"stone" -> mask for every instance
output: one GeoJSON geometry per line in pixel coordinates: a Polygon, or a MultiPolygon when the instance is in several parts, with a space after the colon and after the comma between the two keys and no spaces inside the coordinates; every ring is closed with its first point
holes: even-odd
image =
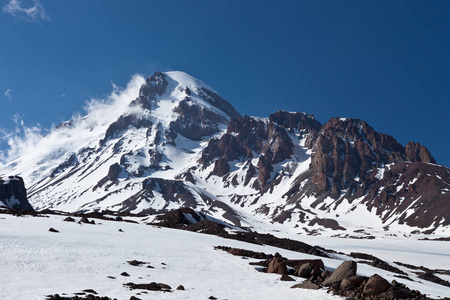
{"type": "Polygon", "coordinates": [[[388,281],[377,274],[376,274],[372,276],[371,276],[364,287],[363,293],[369,296],[376,296],[388,290],[391,286],[389,282],[388,281]]]}
{"type": "Polygon", "coordinates": [[[59,233],[59,231],[53,228],[51,228],[50,227],[49,232],[59,233]]]}
{"type": "Polygon", "coordinates": [[[274,256],[272,260],[271,260],[267,269],[267,273],[287,274],[287,268],[286,264],[284,260],[278,252],[277,251],[274,256]]]}
{"type": "Polygon", "coordinates": [[[281,281],[294,281],[296,280],[286,274],[282,274],[282,276],[280,278],[281,281]]]}
{"type": "Polygon", "coordinates": [[[314,266],[311,262],[307,262],[299,266],[299,267],[296,273],[294,274],[300,277],[307,278],[310,276],[312,271],[313,271],[314,267],[314,266]]]}
{"type": "Polygon", "coordinates": [[[353,289],[361,285],[367,278],[362,276],[357,275],[351,277],[345,278],[341,281],[340,288],[342,290],[346,290],[353,289]]]}
{"type": "Polygon", "coordinates": [[[301,288],[305,289],[318,290],[320,287],[321,286],[317,284],[307,280],[299,284],[297,284],[291,287],[292,288],[301,288]]]}
{"type": "Polygon", "coordinates": [[[329,286],[342,281],[345,278],[351,277],[356,275],[357,265],[358,264],[354,261],[348,261],[344,262],[337,268],[335,270],[328,278],[324,280],[323,285],[325,286],[329,286]]]}
{"type": "Polygon", "coordinates": [[[3,203],[7,207],[11,209],[17,209],[27,211],[34,211],[27,198],[27,194],[24,182],[22,178],[18,176],[10,176],[6,179],[0,176],[0,204],[3,203]]]}
{"type": "Polygon", "coordinates": [[[88,224],[92,224],[91,223],[86,216],[83,216],[80,220],[79,222],[88,224]]]}

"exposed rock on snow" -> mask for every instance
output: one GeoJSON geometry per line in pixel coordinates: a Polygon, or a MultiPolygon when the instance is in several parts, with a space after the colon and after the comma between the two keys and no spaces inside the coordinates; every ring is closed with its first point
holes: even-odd
{"type": "Polygon", "coordinates": [[[27,211],[34,211],[34,210],[28,201],[24,182],[22,178],[18,176],[10,176],[6,178],[0,177],[0,208],[4,207],[12,209],[17,209],[27,211]]]}
{"type": "MultiPolygon", "coordinates": [[[[38,151],[24,152],[23,156],[0,167],[1,174],[20,174],[27,183],[30,203],[38,210],[49,209],[73,212],[97,212],[105,210],[130,213],[157,214],[181,207],[189,207],[220,220],[259,231],[279,230],[288,233],[335,235],[336,230],[341,237],[376,238],[384,234],[409,235],[414,232],[449,236],[450,231],[450,169],[438,165],[428,150],[418,143],[410,142],[405,146],[399,144],[394,137],[378,132],[363,120],[347,118],[333,118],[323,125],[312,115],[296,112],[277,111],[266,118],[242,116],[212,88],[203,82],[183,72],[156,72],[148,78],[137,77],[121,92],[114,91],[106,103],[93,103],[86,116],[68,121],[52,130],[37,143],[38,151]]],[[[218,225],[203,223],[194,225],[200,230],[212,230],[218,225]]],[[[9,201],[8,207],[21,205],[10,195],[0,201],[9,201]]]]}

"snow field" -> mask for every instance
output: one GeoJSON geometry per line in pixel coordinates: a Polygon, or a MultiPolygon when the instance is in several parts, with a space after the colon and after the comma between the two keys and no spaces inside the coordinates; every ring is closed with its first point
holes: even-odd
{"type": "Polygon", "coordinates": [[[272,253],[278,252],[290,258],[303,258],[307,255],[269,247],[249,244],[208,235],[131,223],[96,220],[97,225],[63,222],[61,216],[19,218],[8,215],[0,215],[0,251],[2,258],[0,264],[0,275],[2,279],[2,291],[0,299],[44,299],[46,294],[71,294],[87,289],[94,289],[99,295],[125,299],[137,294],[140,290],[129,290],[122,285],[127,282],[142,283],[159,282],[169,284],[175,292],[167,293],[150,291],[137,297],[144,299],[206,299],[212,295],[220,299],[287,299],[291,298],[314,299],[341,299],[328,294],[325,290],[314,291],[289,288],[296,282],[284,282],[279,280],[280,275],[260,273],[246,260],[222,251],[214,250],[213,246],[222,245],[272,253]],[[132,266],[125,262],[133,259],[149,262],[154,268],[132,266]],[[186,287],[185,291],[174,290],[180,284],[186,287]],[[52,233],[47,230],[52,226],[61,233],[52,233]],[[129,273],[130,277],[121,276],[122,271],[129,273]],[[113,275],[116,279],[106,278],[113,275]]]}

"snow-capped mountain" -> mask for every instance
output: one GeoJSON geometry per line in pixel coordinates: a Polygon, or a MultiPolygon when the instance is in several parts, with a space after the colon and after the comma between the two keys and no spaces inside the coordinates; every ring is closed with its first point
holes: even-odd
{"type": "Polygon", "coordinates": [[[393,137],[377,132],[362,120],[334,118],[322,125],[312,115],[279,111],[266,118],[243,117],[210,86],[182,72],[156,73],[146,79],[137,75],[123,91],[115,92],[108,103],[92,103],[87,115],[65,122],[37,141],[18,158],[0,168],[0,174],[17,174],[23,177],[27,185],[29,200],[35,209],[52,209],[66,211],[85,211],[106,210],[139,213],[155,213],[186,206],[202,211],[240,226],[266,230],[269,222],[271,229],[300,233],[319,234],[331,231],[342,236],[370,237],[376,230],[387,234],[419,232],[450,235],[450,169],[437,164],[425,146],[410,142],[404,148],[393,137]]]}

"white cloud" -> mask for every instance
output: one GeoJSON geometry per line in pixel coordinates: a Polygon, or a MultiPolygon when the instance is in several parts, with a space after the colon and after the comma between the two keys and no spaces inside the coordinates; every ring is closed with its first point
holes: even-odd
{"type": "Polygon", "coordinates": [[[5,93],[3,94],[10,100],[12,100],[12,97],[10,93],[13,91],[11,89],[7,89],[5,93]]]}
{"type": "Polygon", "coordinates": [[[10,0],[3,8],[3,12],[7,13],[15,17],[22,18],[26,20],[33,21],[46,20],[50,20],[50,18],[42,5],[39,0],[23,1],[25,0],[10,0]]]}
{"type": "Polygon", "coordinates": [[[39,163],[56,164],[61,163],[69,152],[85,147],[90,144],[96,145],[101,138],[103,138],[107,129],[112,122],[116,121],[119,116],[130,111],[129,103],[138,97],[140,88],[145,82],[145,78],[140,75],[135,75],[130,81],[125,88],[121,88],[113,84],[113,90],[109,95],[102,99],[92,99],[85,104],[85,114],[74,115],[71,120],[65,123],[68,126],[54,126],[49,129],[42,128],[39,124],[32,126],[27,126],[23,120],[23,115],[16,114],[11,118],[15,125],[15,131],[0,131],[0,141],[3,140],[7,145],[5,152],[0,149],[0,164],[10,162],[22,156],[22,164],[13,171],[26,177],[30,170],[34,168],[29,166],[36,166],[36,170],[43,166],[39,163]]]}

